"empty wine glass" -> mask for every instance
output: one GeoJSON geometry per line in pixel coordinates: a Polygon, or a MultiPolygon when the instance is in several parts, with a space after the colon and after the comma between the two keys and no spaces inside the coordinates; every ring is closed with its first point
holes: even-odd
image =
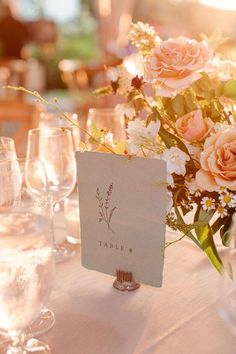
{"type": "Polygon", "coordinates": [[[49,347],[35,339],[31,339],[25,342],[25,329],[38,315],[41,309],[48,297],[50,292],[54,275],[54,259],[52,249],[52,242],[49,222],[46,211],[37,206],[37,208],[17,206],[5,209],[1,206],[0,211],[0,318],[0,329],[8,333],[11,340],[11,344],[3,343],[2,342],[0,352],[8,354],[25,354],[29,352],[40,353],[50,353],[49,347]]]}
{"type": "Polygon", "coordinates": [[[6,137],[0,136],[0,161],[11,158],[16,158],[16,152],[15,147],[14,140],[8,137],[6,137]]]}
{"type": "MultiPolygon", "coordinates": [[[[109,133],[111,138],[114,140],[119,141],[126,141],[125,124],[124,118],[117,110],[110,108],[91,108],[88,113],[87,128],[88,131],[91,135],[93,132],[93,124],[95,125],[98,130],[103,130],[105,134],[109,133]]],[[[91,149],[93,149],[92,145],[91,144],[91,149]]]]}
{"type": "Polygon", "coordinates": [[[80,130],[77,125],[79,123],[77,114],[72,112],[67,112],[65,113],[69,120],[67,120],[52,112],[40,112],[39,128],[57,127],[55,128],[66,128],[70,130],[71,130],[72,136],[73,148],[75,152],[79,149],[80,141],[80,130]]]}
{"type": "MultiPolygon", "coordinates": [[[[39,160],[44,164],[48,182],[48,190],[50,198],[50,202],[52,207],[52,221],[54,221],[54,215],[56,204],[58,203],[70,194],[74,189],[76,181],[76,167],[72,139],[72,135],[70,130],[63,128],[59,128],[49,127],[51,128],[34,129],[30,130],[28,135],[27,158],[35,158],[39,160]]],[[[75,250],[68,244],[56,244],[54,236],[54,253],[56,258],[56,262],[60,262],[75,254],[75,250]]],[[[39,188],[37,192],[41,193],[41,188],[39,188]]]]}

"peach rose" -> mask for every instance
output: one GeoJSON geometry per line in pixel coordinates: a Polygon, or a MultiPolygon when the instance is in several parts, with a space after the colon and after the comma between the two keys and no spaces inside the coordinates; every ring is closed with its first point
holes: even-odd
{"type": "Polygon", "coordinates": [[[200,42],[183,37],[178,37],[180,38],[171,39],[164,41],[155,49],[149,61],[145,65],[145,77],[148,82],[157,84],[157,94],[161,96],[168,97],[172,96],[181,90],[190,86],[190,85],[201,77],[199,71],[206,69],[213,57],[213,54],[205,41],[200,42]]]}
{"type": "Polygon", "coordinates": [[[236,126],[232,126],[225,130],[217,133],[212,136],[206,140],[202,154],[200,159],[201,169],[197,172],[196,177],[196,181],[200,188],[211,192],[219,189],[219,187],[225,187],[232,191],[236,191],[236,126]]]}
{"type": "Polygon", "coordinates": [[[177,120],[176,123],[176,128],[179,135],[189,142],[199,141],[203,140],[209,131],[210,128],[213,127],[213,122],[208,118],[204,119],[202,115],[202,111],[199,109],[185,115],[177,120]]]}

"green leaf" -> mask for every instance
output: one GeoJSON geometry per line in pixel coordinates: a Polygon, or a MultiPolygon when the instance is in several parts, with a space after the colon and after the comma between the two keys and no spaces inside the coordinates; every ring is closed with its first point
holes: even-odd
{"type": "Polygon", "coordinates": [[[227,217],[223,226],[220,230],[220,235],[222,240],[222,244],[225,246],[229,246],[230,229],[230,227],[232,220],[232,215],[231,215],[227,217]]]}
{"type": "Polygon", "coordinates": [[[216,269],[220,272],[222,271],[222,262],[219,256],[215,245],[211,227],[210,228],[209,222],[214,214],[214,211],[205,211],[200,207],[202,206],[198,206],[198,208],[195,214],[194,220],[200,222],[202,226],[196,226],[195,229],[196,234],[199,242],[200,243],[203,250],[207,255],[209,259],[216,269]]]}
{"type": "Polygon", "coordinates": [[[220,217],[215,221],[211,227],[213,235],[218,231],[219,231],[222,226],[225,222],[227,220],[228,216],[227,216],[223,218],[220,217]]]}
{"type": "Polygon", "coordinates": [[[217,97],[221,97],[224,93],[224,84],[221,82],[219,82],[216,87],[215,90],[215,94],[217,97]]]}
{"type": "Polygon", "coordinates": [[[197,109],[198,109],[198,107],[195,96],[191,91],[187,90],[188,91],[185,91],[184,97],[185,105],[187,112],[191,112],[197,109]]]}
{"type": "Polygon", "coordinates": [[[185,115],[186,113],[184,105],[184,97],[181,95],[177,95],[171,102],[171,104],[173,111],[178,115],[176,116],[181,117],[185,115]]]}
{"type": "Polygon", "coordinates": [[[206,73],[202,72],[204,73],[201,73],[202,76],[196,83],[198,86],[203,92],[208,91],[212,89],[212,86],[211,81],[209,77],[206,73]]]}
{"type": "MultiPolygon", "coordinates": [[[[177,206],[175,206],[175,212],[177,219],[178,223],[183,224],[181,225],[186,225],[186,224],[179,211],[177,206]]],[[[198,241],[190,231],[188,231],[187,233],[186,231],[186,236],[187,236],[200,248],[202,248],[199,242],[198,241]]]]}
{"type": "Polygon", "coordinates": [[[232,79],[228,81],[224,86],[224,94],[225,96],[234,100],[236,100],[236,80],[234,79],[232,79]]]}

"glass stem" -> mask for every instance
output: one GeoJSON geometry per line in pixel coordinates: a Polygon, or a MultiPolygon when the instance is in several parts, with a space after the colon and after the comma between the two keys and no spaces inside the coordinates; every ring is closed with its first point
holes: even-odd
{"type": "Polygon", "coordinates": [[[12,342],[10,346],[7,351],[7,354],[24,354],[25,352],[23,347],[24,341],[25,338],[23,333],[21,331],[17,330],[10,330],[8,333],[9,337],[10,337],[12,342]]]}
{"type": "Polygon", "coordinates": [[[51,226],[52,238],[54,246],[56,244],[55,239],[55,211],[56,203],[52,203],[51,206],[51,211],[50,209],[51,215],[50,214],[51,220],[51,226]]]}

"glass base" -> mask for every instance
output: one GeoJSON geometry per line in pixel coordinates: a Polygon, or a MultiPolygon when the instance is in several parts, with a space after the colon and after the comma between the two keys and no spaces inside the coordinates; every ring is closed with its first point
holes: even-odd
{"type": "Polygon", "coordinates": [[[56,263],[60,263],[69,259],[73,257],[76,253],[75,249],[70,245],[68,243],[64,243],[62,244],[54,244],[53,251],[56,263]]]}
{"type": "Polygon", "coordinates": [[[0,353],[5,354],[27,354],[31,353],[42,354],[50,354],[52,353],[48,345],[36,339],[32,338],[25,342],[25,343],[22,349],[20,348],[11,348],[11,343],[9,342],[2,345],[0,345],[0,353]]]}
{"type": "MultiPolygon", "coordinates": [[[[38,317],[25,329],[25,336],[29,338],[36,336],[39,336],[49,331],[53,326],[55,322],[55,317],[53,312],[48,309],[44,307],[43,307],[40,312],[38,317]]],[[[9,338],[7,333],[2,330],[0,330],[0,346],[6,343],[9,343],[9,338]]]]}
{"type": "Polygon", "coordinates": [[[81,243],[80,238],[74,237],[76,236],[67,235],[66,239],[69,244],[74,245],[79,245],[81,243]]]}
{"type": "Polygon", "coordinates": [[[41,310],[39,315],[36,320],[32,322],[30,326],[27,327],[25,332],[27,337],[31,337],[38,336],[47,332],[52,328],[55,322],[55,317],[53,312],[48,309],[44,307],[41,310]]]}

